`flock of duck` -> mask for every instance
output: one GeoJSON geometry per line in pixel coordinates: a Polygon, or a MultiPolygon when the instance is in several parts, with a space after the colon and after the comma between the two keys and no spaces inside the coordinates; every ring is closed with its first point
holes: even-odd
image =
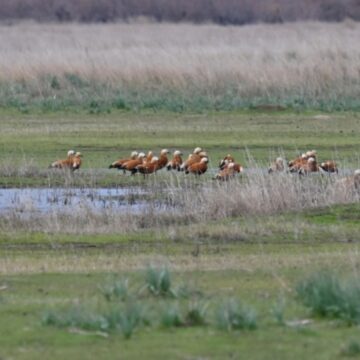
{"type": "Polygon", "coordinates": [[[328,160],[324,162],[318,163],[317,158],[317,152],[314,150],[305,152],[298,157],[290,161],[286,164],[285,160],[280,157],[276,159],[274,163],[273,162],[269,168],[269,173],[277,171],[283,171],[287,170],[293,173],[300,173],[298,174],[303,175],[313,172],[338,173],[338,168],[336,162],[332,160],[328,160]]]}
{"type": "MultiPolygon", "coordinates": [[[[204,174],[208,169],[209,158],[207,152],[197,146],[192,153],[188,155],[187,160],[182,160],[183,153],[178,150],[174,151],[172,159],[168,159],[169,149],[161,149],[159,156],[154,156],[153,152],[149,151],[148,153],[133,151],[129,157],[120,159],[112,163],[109,167],[121,170],[125,173],[129,171],[132,175],[139,173],[145,176],[156,172],[164,168],[171,170],[183,171],[187,174],[191,173],[198,176],[204,174]]],[[[272,163],[268,169],[268,173],[281,172],[286,172],[297,173],[300,175],[306,175],[313,172],[332,173],[338,173],[338,167],[335,161],[329,160],[322,162],[318,162],[317,158],[317,154],[315,150],[311,150],[302,154],[293,160],[286,162],[283,158],[279,157],[272,163]]],[[[241,164],[236,162],[233,156],[229,154],[219,161],[219,170],[214,179],[225,181],[230,179],[243,172],[243,168],[241,164]]],[[[80,168],[82,161],[82,154],[73,150],[69,150],[66,159],[54,161],[49,167],[53,168],[68,169],[74,171],[80,168]]],[[[353,176],[347,177],[341,180],[346,184],[353,185],[357,188],[360,188],[360,169],[354,171],[353,176]]]]}
{"type": "Polygon", "coordinates": [[[145,175],[153,173],[161,169],[166,167],[167,170],[172,170],[183,171],[187,174],[192,173],[198,175],[204,174],[207,170],[209,160],[207,152],[198,147],[194,149],[193,153],[188,156],[187,160],[183,161],[182,157],[183,155],[182,151],[176,150],[173,154],[173,158],[169,161],[168,156],[169,150],[165,149],[161,150],[159,156],[154,156],[152,151],[147,152],[149,154],[133,152],[130,159],[121,159],[116,161],[109,166],[109,168],[116,168],[125,172],[128,171],[132,174],[139,173],[145,175]]]}
{"type": "MultiPolygon", "coordinates": [[[[159,156],[154,156],[153,152],[149,151],[148,153],[133,151],[128,158],[122,158],[112,163],[109,167],[121,170],[125,173],[129,171],[132,175],[139,173],[145,176],[156,172],[164,168],[171,170],[183,171],[187,174],[203,175],[208,169],[209,158],[207,152],[198,146],[188,157],[184,162],[183,159],[183,153],[178,150],[175,151],[171,160],[168,159],[169,149],[161,149],[159,156]]],[[[243,171],[243,167],[235,161],[231,155],[227,155],[224,159],[220,161],[219,168],[219,172],[216,178],[222,180],[226,180],[243,171]]],[[[82,154],[73,150],[69,150],[66,159],[54,161],[49,168],[67,169],[74,171],[80,168],[82,154]]]]}

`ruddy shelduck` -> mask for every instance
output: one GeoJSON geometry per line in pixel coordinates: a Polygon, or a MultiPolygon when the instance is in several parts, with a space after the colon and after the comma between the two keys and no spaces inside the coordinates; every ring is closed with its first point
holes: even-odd
{"type": "Polygon", "coordinates": [[[317,172],[319,171],[319,167],[317,163],[315,158],[311,157],[310,157],[305,164],[301,166],[298,172],[301,175],[305,175],[313,172],[317,172]]]}
{"type": "Polygon", "coordinates": [[[234,177],[235,177],[236,173],[240,173],[242,171],[242,167],[236,166],[234,165],[240,165],[233,162],[229,162],[224,166],[216,176],[215,179],[217,180],[226,181],[234,177]]]}
{"type": "Polygon", "coordinates": [[[150,174],[156,172],[158,168],[158,164],[159,158],[155,156],[153,156],[151,160],[151,161],[142,163],[144,164],[139,165],[136,167],[136,171],[144,175],[145,178],[145,175],[150,174]]]}
{"type": "Polygon", "coordinates": [[[194,175],[199,175],[203,174],[207,171],[209,159],[206,157],[205,157],[201,159],[200,162],[190,165],[185,172],[186,174],[191,173],[196,174],[194,175]]]}
{"type": "Polygon", "coordinates": [[[307,161],[310,158],[314,158],[316,161],[317,154],[316,150],[312,150],[308,151],[305,151],[307,152],[300,154],[302,155],[288,162],[288,166],[291,172],[295,172],[299,171],[302,166],[306,165],[307,161]]]}
{"type": "Polygon", "coordinates": [[[153,157],[154,156],[152,151],[149,151],[144,160],[144,162],[151,162],[151,161],[153,157]]]}
{"type": "Polygon", "coordinates": [[[197,148],[195,148],[193,153],[189,155],[187,160],[183,162],[183,163],[180,168],[180,171],[187,171],[188,168],[194,164],[198,163],[204,158],[208,158],[208,155],[206,151],[204,151],[199,147],[197,148]]]}
{"type": "Polygon", "coordinates": [[[176,150],[173,154],[173,158],[172,160],[168,162],[167,167],[166,165],[167,170],[176,170],[180,171],[180,168],[183,162],[182,157],[182,153],[178,150],[176,150]]]}
{"type": "Polygon", "coordinates": [[[130,171],[133,174],[137,172],[136,168],[137,166],[142,164],[145,157],[146,156],[145,153],[139,153],[136,159],[130,160],[123,164],[122,169],[126,171],[130,171]]]}
{"type": "Polygon", "coordinates": [[[278,157],[270,166],[268,169],[268,173],[279,172],[283,172],[285,169],[285,161],[282,157],[278,157]]]}
{"type": "Polygon", "coordinates": [[[219,164],[219,168],[222,169],[226,166],[225,165],[229,163],[230,162],[235,162],[235,161],[234,157],[229,154],[227,154],[224,158],[220,160],[219,164]]]}
{"type": "Polygon", "coordinates": [[[326,161],[321,163],[319,166],[323,171],[330,173],[338,173],[338,168],[336,162],[332,160],[328,160],[326,161]]]}
{"type": "Polygon", "coordinates": [[[113,168],[122,169],[123,164],[131,160],[133,160],[137,158],[138,156],[138,152],[136,151],[132,151],[131,154],[130,158],[126,158],[120,159],[112,163],[109,167],[109,168],[113,168]]]}
{"type": "Polygon", "coordinates": [[[157,162],[158,166],[157,165],[157,170],[159,170],[163,168],[167,165],[169,161],[167,155],[170,153],[168,149],[162,149],[160,153],[159,158],[157,162]]]}
{"type": "Polygon", "coordinates": [[[67,158],[62,160],[58,160],[50,164],[49,168],[67,169],[74,170],[75,170],[73,167],[73,159],[76,154],[77,153],[73,150],[69,150],[67,153],[67,158]]]}
{"type": "Polygon", "coordinates": [[[72,170],[74,171],[79,169],[82,163],[82,156],[83,156],[81,152],[76,152],[74,156],[72,158],[72,170]]]}

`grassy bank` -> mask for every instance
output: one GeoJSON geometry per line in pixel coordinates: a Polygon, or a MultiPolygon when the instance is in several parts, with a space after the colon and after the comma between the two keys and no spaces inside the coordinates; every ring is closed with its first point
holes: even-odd
{"type": "Polygon", "coordinates": [[[314,109],[322,111],[359,110],[360,81],[359,76],[359,48],[354,45],[359,36],[360,26],[355,22],[329,24],[312,22],[276,25],[258,25],[238,27],[223,27],[215,25],[165,24],[45,25],[21,23],[14,26],[0,26],[0,39],[5,52],[0,61],[0,107],[17,109],[24,113],[36,111],[56,111],[85,109],[88,113],[106,113],[118,109],[136,111],[144,109],[184,112],[225,111],[259,107],[270,104],[297,110],[314,109]]]}
{"type": "Polygon", "coordinates": [[[1,356],[23,359],[36,359],[39,354],[56,359],[68,356],[85,359],[95,356],[106,359],[117,353],[126,358],[138,358],[144,354],[151,359],[167,358],[202,357],[214,359],[239,357],[245,354],[247,358],[261,359],[270,355],[282,359],[292,358],[301,359],[308,354],[319,359],[342,358],[353,348],[356,341],[356,327],[350,327],[343,321],[319,317],[304,306],[296,291],[298,284],[313,273],[325,268],[346,275],[356,269],[358,245],[351,244],[323,245],[281,245],[271,246],[239,245],[228,253],[215,253],[211,251],[195,257],[187,252],[174,256],[154,254],[144,257],[138,252],[135,257],[132,251],[98,255],[103,257],[103,265],[117,255],[121,258],[114,268],[105,270],[90,252],[68,254],[74,261],[64,268],[66,255],[54,253],[47,258],[53,267],[37,268],[35,257],[32,265],[20,259],[31,260],[32,254],[14,254],[7,272],[2,268],[0,318],[1,328],[1,356]],[[113,314],[128,303],[120,297],[106,301],[102,293],[114,280],[128,278],[128,289],[124,296],[135,297],[142,315],[149,319],[150,325],[136,325],[130,339],[126,339],[120,329],[107,332],[106,328],[98,328],[94,317],[110,306],[113,314]],[[172,277],[171,286],[175,289],[185,284],[190,292],[184,297],[176,298],[159,296],[142,290],[141,295],[135,295],[144,286],[146,262],[156,264],[168,264],[172,277]],[[217,321],[218,310],[225,306],[227,299],[239,299],[256,313],[256,326],[253,330],[241,329],[224,330],[217,321]],[[207,304],[206,324],[180,325],[162,317],[161,313],[170,309],[184,316],[190,303],[197,302],[207,304]],[[69,315],[73,325],[62,323],[61,316],[69,315]],[[17,267],[20,262],[27,267],[17,267]]]}
{"type": "Polygon", "coordinates": [[[166,247],[174,252],[178,251],[177,246],[186,248],[189,253],[193,251],[207,251],[207,247],[222,246],[226,249],[230,249],[237,244],[316,244],[359,242],[359,203],[350,205],[341,205],[298,212],[252,216],[244,214],[243,216],[186,225],[174,224],[157,228],[139,229],[134,228],[122,229],[111,227],[106,227],[100,232],[89,234],[89,227],[96,228],[96,226],[89,224],[81,229],[74,229],[73,233],[65,232],[60,229],[51,229],[51,224],[46,224],[34,230],[34,225],[26,227],[24,223],[1,219],[1,233],[0,246],[5,250],[43,250],[56,249],[61,250],[93,248],[111,252],[112,249],[136,249],[140,246],[141,251],[150,251],[151,248],[166,247]],[[16,227],[16,232],[12,229],[16,227]]]}

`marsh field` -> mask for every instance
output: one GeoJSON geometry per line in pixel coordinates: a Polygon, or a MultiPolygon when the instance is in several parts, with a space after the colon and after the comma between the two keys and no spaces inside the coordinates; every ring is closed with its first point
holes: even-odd
{"type": "Polygon", "coordinates": [[[0,62],[0,359],[74,358],[217,359],[305,359],[337,359],[360,356],[360,288],[359,280],[360,196],[358,189],[338,186],[360,166],[360,72],[359,23],[348,21],[339,24],[305,23],[227,27],[211,25],[169,24],[41,25],[26,23],[0,27],[2,50],[0,62]],[[136,151],[182,150],[185,157],[199,145],[209,153],[209,170],[200,177],[164,169],[146,177],[126,174],[108,167],[114,161],[136,151]],[[268,163],[280,155],[289,160],[310,149],[316,149],[319,161],[336,160],[339,174],[267,174],[268,163]],[[214,181],[219,160],[229,153],[244,166],[244,173],[228,182],[214,181]],[[52,161],[65,157],[69,148],[83,153],[83,165],[73,173],[47,168],[52,161]]]}

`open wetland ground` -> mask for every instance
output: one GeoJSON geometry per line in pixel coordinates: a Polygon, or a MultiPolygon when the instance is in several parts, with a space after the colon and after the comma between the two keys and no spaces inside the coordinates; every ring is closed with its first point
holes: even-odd
{"type": "Polygon", "coordinates": [[[175,113],[144,111],[138,113],[119,110],[93,115],[85,111],[48,113],[38,112],[22,113],[11,109],[1,111],[0,155],[0,359],[120,358],[175,359],[343,359],[360,354],[360,256],[360,195],[358,187],[345,187],[341,181],[360,167],[360,115],[356,112],[336,112],[332,113],[280,111],[270,109],[230,112],[175,113]],[[164,169],[145,177],[108,168],[113,161],[128,156],[132,150],[158,153],[164,148],[182,151],[185,157],[200,145],[209,155],[209,169],[202,177],[164,169]],[[290,173],[268,174],[267,169],[270,161],[280,155],[289,160],[306,151],[316,149],[319,161],[335,160],[339,167],[339,174],[316,173],[305,176],[290,173]],[[219,160],[229,153],[245,168],[243,173],[227,182],[214,181],[219,160]],[[69,148],[83,153],[82,167],[72,173],[47,167],[55,160],[65,158],[69,148]]]}

